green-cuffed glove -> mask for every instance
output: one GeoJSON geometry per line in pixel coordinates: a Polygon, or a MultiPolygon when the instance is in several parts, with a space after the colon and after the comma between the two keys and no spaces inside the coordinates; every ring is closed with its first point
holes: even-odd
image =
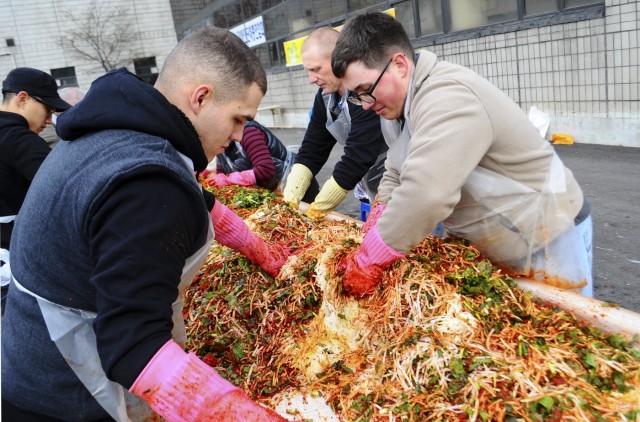
{"type": "Polygon", "coordinates": [[[311,171],[304,165],[298,163],[293,165],[289,174],[287,180],[283,193],[283,199],[291,204],[295,207],[297,207],[304,196],[311,182],[313,175],[311,171]]]}
{"type": "Polygon", "coordinates": [[[311,218],[322,218],[338,206],[345,198],[348,192],[348,191],[339,186],[332,176],[329,180],[327,180],[313,202],[306,211],[306,215],[311,218]]]}

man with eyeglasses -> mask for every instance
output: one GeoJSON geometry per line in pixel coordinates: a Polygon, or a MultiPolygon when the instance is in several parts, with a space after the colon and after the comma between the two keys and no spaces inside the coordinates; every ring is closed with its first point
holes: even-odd
{"type": "Polygon", "coordinates": [[[4,314],[4,306],[10,278],[9,247],[14,220],[23,203],[29,187],[38,169],[51,150],[38,134],[51,122],[53,112],[66,110],[71,106],[59,97],[56,81],[51,75],[36,69],[23,67],[12,70],[3,82],[2,90],[3,98],[3,111],[0,111],[0,262],[0,284],[2,288],[2,314],[4,314]]]}
{"type": "Polygon", "coordinates": [[[516,103],[488,81],[469,69],[437,59],[436,55],[426,50],[415,51],[401,23],[389,15],[375,12],[353,17],[341,32],[332,56],[332,70],[352,93],[350,101],[383,117],[382,128],[389,149],[383,177],[378,190],[379,205],[372,211],[363,230],[366,234],[360,247],[346,258],[345,290],[360,295],[375,292],[386,268],[399,259],[430,234],[439,221],[443,221],[448,233],[469,240],[496,264],[512,274],[530,277],[561,288],[581,290],[582,295],[592,296],[592,226],[589,205],[571,171],[565,167],[551,145],[539,133],[516,103]]]}
{"type": "Polygon", "coordinates": [[[320,87],[315,97],[310,121],[285,186],[283,194],[285,200],[297,206],[301,200],[312,203],[306,213],[313,218],[323,217],[337,207],[344,199],[349,191],[354,190],[359,200],[367,203],[373,202],[383,172],[387,148],[380,127],[380,119],[373,113],[347,102],[348,93],[343,86],[342,81],[333,74],[331,68],[331,54],[339,33],[330,27],[321,27],[312,32],[304,42],[301,53],[303,65],[308,74],[309,82],[320,87]],[[343,155],[335,165],[330,179],[326,181],[320,190],[315,177],[327,161],[336,142],[344,147],[343,155]]]}

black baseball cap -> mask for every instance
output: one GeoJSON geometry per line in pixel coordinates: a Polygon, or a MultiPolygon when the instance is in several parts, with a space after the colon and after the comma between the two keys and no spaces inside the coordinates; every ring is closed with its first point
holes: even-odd
{"type": "Polygon", "coordinates": [[[47,73],[33,68],[21,67],[12,70],[3,82],[2,92],[18,93],[24,91],[41,102],[57,111],[65,111],[72,106],[61,99],[58,93],[58,87],[54,78],[47,73]]]}

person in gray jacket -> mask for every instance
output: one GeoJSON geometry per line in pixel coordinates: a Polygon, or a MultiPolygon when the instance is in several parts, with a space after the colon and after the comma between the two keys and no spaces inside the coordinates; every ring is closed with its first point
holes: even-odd
{"type": "Polygon", "coordinates": [[[448,234],[469,240],[494,262],[512,274],[533,278],[561,288],[582,289],[583,295],[592,296],[592,227],[589,205],[571,171],[565,167],[552,147],[540,134],[517,104],[487,80],[467,68],[438,60],[434,53],[424,50],[415,51],[401,23],[386,13],[373,12],[353,17],[341,32],[332,56],[332,70],[352,93],[348,100],[382,116],[382,129],[389,148],[383,177],[378,189],[379,205],[370,213],[363,244],[347,258],[346,290],[358,294],[372,293],[379,284],[383,271],[430,234],[439,221],[443,221],[448,234]]]}
{"type": "Polygon", "coordinates": [[[182,39],[166,59],[155,86],[151,86],[124,68],[113,70],[95,80],[82,101],[59,116],[57,130],[63,140],[50,153],[33,180],[16,221],[11,243],[11,283],[2,330],[2,420],[30,421],[133,421],[159,419],[174,421],[234,420],[241,421],[285,421],[273,411],[260,405],[192,353],[185,352],[186,334],[182,309],[185,293],[210,252],[212,239],[239,252],[274,277],[289,256],[286,246],[268,243],[251,231],[243,220],[201,187],[195,176],[234,140],[240,142],[245,122],[254,118],[267,86],[266,75],[257,57],[245,43],[231,32],[218,28],[203,28],[182,39]]]}

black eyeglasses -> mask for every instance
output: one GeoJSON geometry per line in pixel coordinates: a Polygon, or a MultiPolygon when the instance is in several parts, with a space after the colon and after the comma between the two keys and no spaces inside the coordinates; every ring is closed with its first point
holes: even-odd
{"type": "Polygon", "coordinates": [[[362,103],[372,104],[376,102],[376,99],[373,93],[379,82],[389,66],[393,59],[392,57],[387,63],[376,80],[371,87],[364,92],[359,94],[351,92],[348,98],[348,101],[357,106],[362,106],[362,103]]]}
{"type": "Polygon", "coordinates": [[[48,114],[51,115],[56,112],[56,109],[51,107],[44,103],[42,99],[36,96],[30,95],[31,98],[43,105],[46,109],[48,114]]]}

